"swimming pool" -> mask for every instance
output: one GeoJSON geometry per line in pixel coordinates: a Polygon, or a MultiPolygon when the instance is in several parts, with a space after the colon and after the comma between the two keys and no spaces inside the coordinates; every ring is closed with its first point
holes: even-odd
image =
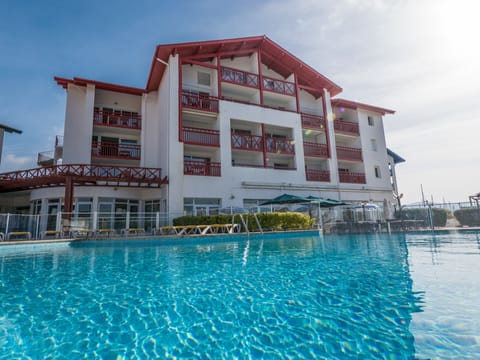
{"type": "Polygon", "coordinates": [[[69,244],[0,247],[0,359],[21,358],[84,358],[122,359],[127,358],[231,358],[306,359],[313,358],[346,359],[477,358],[480,351],[480,234],[472,232],[452,234],[422,234],[327,236],[323,237],[296,234],[252,237],[185,239],[179,240],[86,241],[69,244]]]}

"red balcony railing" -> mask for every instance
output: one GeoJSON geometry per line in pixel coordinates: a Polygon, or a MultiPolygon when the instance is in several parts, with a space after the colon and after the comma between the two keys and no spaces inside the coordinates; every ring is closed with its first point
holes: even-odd
{"type": "Polygon", "coordinates": [[[366,178],[364,173],[343,172],[339,172],[339,179],[341,183],[352,183],[365,184],[366,182],[366,178]]]}
{"type": "Polygon", "coordinates": [[[318,130],[319,129],[325,130],[326,126],[325,118],[322,116],[309,114],[301,113],[301,117],[302,125],[303,128],[309,128],[318,130]]]}
{"type": "Polygon", "coordinates": [[[204,94],[192,91],[182,90],[182,103],[183,107],[188,108],[205,111],[218,113],[218,98],[204,94]]]}
{"type": "Polygon", "coordinates": [[[231,135],[231,145],[233,149],[247,150],[254,151],[263,151],[263,140],[261,136],[251,135],[235,134],[235,133],[231,135]]]}
{"type": "Polygon", "coordinates": [[[329,157],[329,153],[328,148],[326,144],[322,144],[310,142],[305,142],[303,143],[304,149],[304,156],[313,157],[320,157],[327,158],[329,157]]]}
{"type": "Polygon", "coordinates": [[[334,123],[334,128],[336,132],[340,132],[343,133],[357,136],[361,133],[359,131],[359,127],[358,123],[342,120],[335,120],[334,123]]]}
{"type": "Polygon", "coordinates": [[[94,109],[93,120],[94,125],[116,127],[134,129],[141,129],[141,116],[137,113],[125,111],[107,110],[94,109]]]}
{"type": "Polygon", "coordinates": [[[295,95],[295,84],[293,83],[280,80],[267,77],[263,77],[263,89],[266,90],[282,94],[293,96],[295,95]]]}
{"type": "Polygon", "coordinates": [[[284,138],[270,137],[266,138],[266,148],[267,152],[283,154],[291,154],[291,155],[295,154],[295,148],[293,143],[292,140],[284,138]]]}
{"type": "Polygon", "coordinates": [[[92,142],[92,152],[91,150],[92,157],[112,158],[116,158],[132,160],[140,160],[140,154],[141,146],[134,144],[123,144],[104,142],[92,142]]]}
{"type": "Polygon", "coordinates": [[[248,72],[236,69],[225,67],[221,67],[221,77],[222,81],[229,82],[235,84],[257,88],[259,87],[258,75],[248,72]]]}
{"type": "Polygon", "coordinates": [[[245,163],[241,163],[234,161],[232,164],[232,166],[237,167],[246,167],[259,168],[266,169],[285,170],[296,170],[296,168],[294,167],[285,166],[277,165],[271,166],[265,165],[267,166],[262,165],[245,163]]]}
{"type": "Polygon", "coordinates": [[[189,144],[209,146],[220,146],[219,135],[219,131],[206,129],[197,128],[189,127],[183,127],[183,139],[184,143],[189,144]]]}
{"type": "Polygon", "coordinates": [[[184,160],[184,175],[211,176],[221,176],[221,163],[202,161],[184,160]]]}
{"type": "Polygon", "coordinates": [[[310,169],[306,169],[306,180],[309,181],[315,181],[330,182],[330,172],[326,170],[310,169]]]}
{"type": "Polygon", "coordinates": [[[340,146],[337,146],[336,150],[337,154],[337,158],[340,160],[359,161],[363,161],[362,154],[362,150],[357,148],[353,148],[340,146]]]}

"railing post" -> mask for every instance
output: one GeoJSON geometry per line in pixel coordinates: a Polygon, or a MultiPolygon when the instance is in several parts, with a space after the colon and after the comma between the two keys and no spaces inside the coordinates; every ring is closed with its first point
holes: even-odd
{"type": "Polygon", "coordinates": [[[160,213],[158,212],[156,212],[155,221],[155,227],[157,230],[160,226],[160,213]]]}
{"type": "Polygon", "coordinates": [[[5,234],[6,238],[8,236],[8,232],[10,217],[10,213],[7,213],[6,225],[5,230],[5,234]]]}
{"type": "Polygon", "coordinates": [[[95,231],[97,229],[98,213],[99,212],[95,211],[93,213],[93,220],[92,229],[90,230],[95,231]]]}

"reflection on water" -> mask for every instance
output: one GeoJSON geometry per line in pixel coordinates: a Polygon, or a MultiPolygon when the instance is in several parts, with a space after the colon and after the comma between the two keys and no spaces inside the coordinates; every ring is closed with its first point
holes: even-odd
{"type": "Polygon", "coordinates": [[[393,359],[459,357],[467,358],[475,351],[479,352],[478,306],[473,297],[480,298],[473,279],[478,278],[480,241],[477,233],[467,240],[460,236],[396,235],[317,236],[295,237],[264,236],[221,241],[183,239],[179,241],[108,241],[75,243],[71,246],[24,248],[8,251],[0,248],[0,301],[3,311],[0,317],[0,351],[8,350],[14,357],[37,357],[48,354],[88,354],[108,358],[145,356],[155,358],[198,358],[208,354],[213,358],[321,358],[338,359],[379,358],[393,359]]]}

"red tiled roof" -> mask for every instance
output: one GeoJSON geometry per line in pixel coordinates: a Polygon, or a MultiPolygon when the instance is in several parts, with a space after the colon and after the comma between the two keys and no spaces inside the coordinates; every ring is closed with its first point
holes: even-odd
{"type": "Polygon", "coordinates": [[[343,107],[353,109],[360,109],[373,112],[382,114],[383,115],[390,114],[394,114],[395,112],[396,111],[392,110],[375,106],[357,102],[349,100],[338,98],[340,99],[333,99],[331,100],[332,106],[337,107],[343,107]]]}
{"type": "Polygon", "coordinates": [[[146,91],[153,91],[157,89],[167,65],[170,55],[179,55],[183,57],[195,56],[199,59],[204,60],[209,60],[217,56],[224,57],[230,57],[236,55],[243,54],[248,55],[260,49],[263,64],[286,78],[295,71],[298,75],[298,80],[299,84],[310,88],[319,89],[317,95],[322,95],[321,89],[325,88],[329,91],[331,96],[336,95],[342,91],[342,88],[293,55],[265,36],[255,36],[242,38],[184,43],[163,45],[157,46],[152,62],[151,68],[146,87],[146,91]]]}

